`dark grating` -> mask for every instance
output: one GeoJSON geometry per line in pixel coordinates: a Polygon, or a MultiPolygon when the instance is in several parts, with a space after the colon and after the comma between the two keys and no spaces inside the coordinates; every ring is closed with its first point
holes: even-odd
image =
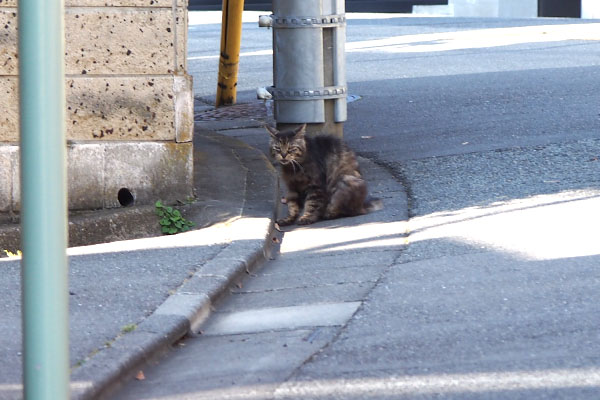
{"type": "Polygon", "coordinates": [[[195,113],[194,118],[195,121],[213,121],[223,120],[252,119],[265,121],[269,118],[271,103],[268,104],[262,101],[257,102],[238,104],[230,106],[225,106],[195,113]]]}

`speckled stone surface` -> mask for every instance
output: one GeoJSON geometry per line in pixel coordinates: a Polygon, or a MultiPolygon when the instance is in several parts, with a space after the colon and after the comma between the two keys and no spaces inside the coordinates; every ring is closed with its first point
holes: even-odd
{"type": "MultiPolygon", "coordinates": [[[[16,9],[0,9],[0,75],[15,75],[18,73],[17,58],[17,16],[16,9]]],[[[0,3],[1,6],[4,3],[0,3]]]]}
{"type": "Polygon", "coordinates": [[[18,82],[16,77],[0,77],[0,110],[3,110],[0,114],[0,143],[5,142],[16,142],[18,139],[18,131],[19,127],[18,120],[18,100],[17,96],[18,88],[18,82]]]}
{"type": "Polygon", "coordinates": [[[177,71],[187,71],[187,57],[188,17],[187,8],[178,7],[175,12],[175,43],[176,49],[175,62],[177,71]]]}
{"type": "MultiPolygon", "coordinates": [[[[153,2],[153,9],[140,1],[117,1],[113,2],[82,1],[69,3],[79,7],[66,7],[66,53],[68,140],[176,140],[182,142],[191,141],[191,85],[179,83],[182,78],[189,79],[185,73],[186,62],[187,14],[184,8],[172,8],[172,2],[158,6],[159,1],[153,2]],[[113,3],[122,7],[95,7],[113,3]]],[[[0,10],[0,47],[0,106],[5,112],[0,119],[0,142],[16,142],[18,138],[18,93],[16,76],[18,72],[17,37],[17,9],[8,7],[0,10]]],[[[12,3],[3,0],[0,5],[7,6],[12,3]]]]}
{"type": "MultiPolygon", "coordinates": [[[[65,6],[68,7],[134,7],[171,8],[173,5],[173,0],[65,0],[65,6]]],[[[17,7],[18,0],[0,0],[0,7],[17,7]]],[[[188,1],[184,0],[177,0],[176,5],[179,7],[187,8],[188,1]]]]}
{"type": "MultiPolygon", "coordinates": [[[[118,190],[128,188],[138,204],[152,203],[159,198],[166,200],[184,199],[192,194],[193,153],[192,149],[193,119],[192,78],[186,74],[187,32],[187,0],[66,0],[65,14],[66,130],[68,145],[69,208],[74,210],[121,206],[117,198],[118,190]]],[[[18,152],[19,127],[18,112],[18,93],[17,0],[0,0],[0,108],[3,112],[0,121],[0,212],[18,211],[20,207],[18,152]]]]}
{"type": "MultiPolygon", "coordinates": [[[[150,9],[106,7],[102,8],[67,8],[65,16],[66,56],[66,73],[70,75],[109,74],[168,74],[185,69],[186,12],[183,8],[174,12],[169,8],[150,9]]],[[[0,9],[0,75],[18,75],[17,38],[17,16],[16,9],[0,9]]]]}
{"type": "Polygon", "coordinates": [[[81,76],[67,79],[67,136],[69,140],[175,140],[174,114],[174,77],[168,76],[146,77],[142,76],[130,77],[115,77],[89,78],[81,76]]]}
{"type": "MultiPolygon", "coordinates": [[[[179,85],[180,89],[175,91],[175,81],[180,82],[184,77],[165,76],[99,77],[90,77],[80,76],[68,78],[66,82],[67,112],[67,139],[73,141],[94,140],[111,141],[118,140],[163,141],[176,139],[176,113],[180,111],[179,119],[189,118],[191,120],[179,122],[179,142],[190,141],[192,120],[190,104],[192,100],[191,93],[191,85],[179,85]],[[181,110],[175,110],[178,102],[181,110]]],[[[18,143],[18,103],[17,82],[16,77],[0,79],[0,92],[8,94],[0,97],[0,106],[4,112],[0,119],[0,142],[18,143]]]]}
{"type": "Polygon", "coordinates": [[[67,10],[65,18],[66,40],[66,58],[67,74],[170,74],[176,69],[174,53],[175,29],[172,9],[125,9],[111,8],[93,9],[78,8],[67,10]]]}

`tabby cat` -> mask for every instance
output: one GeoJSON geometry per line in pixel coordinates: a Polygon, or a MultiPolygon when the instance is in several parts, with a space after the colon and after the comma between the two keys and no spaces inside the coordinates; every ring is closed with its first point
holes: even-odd
{"type": "Polygon", "coordinates": [[[290,225],[297,221],[299,225],[311,224],[320,220],[359,215],[381,208],[381,200],[367,198],[367,185],[360,172],[356,156],[339,138],[329,135],[306,136],[306,123],[295,130],[283,131],[267,126],[265,127],[271,136],[270,151],[272,158],[281,165],[282,175],[288,189],[285,200],[288,207],[288,216],[276,222],[281,226],[290,225]]]}

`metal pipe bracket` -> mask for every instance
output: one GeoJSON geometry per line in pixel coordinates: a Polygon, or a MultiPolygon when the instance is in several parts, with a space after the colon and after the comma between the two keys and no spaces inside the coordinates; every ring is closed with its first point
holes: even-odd
{"type": "Polygon", "coordinates": [[[300,28],[333,28],[346,26],[346,19],[345,14],[335,14],[333,15],[307,16],[272,16],[272,27],[275,28],[287,29],[300,28]]]}
{"type": "Polygon", "coordinates": [[[332,86],[317,88],[308,88],[304,89],[298,88],[276,88],[272,86],[267,89],[271,94],[275,100],[297,101],[308,100],[324,100],[345,98],[347,95],[347,86],[332,86]]]}

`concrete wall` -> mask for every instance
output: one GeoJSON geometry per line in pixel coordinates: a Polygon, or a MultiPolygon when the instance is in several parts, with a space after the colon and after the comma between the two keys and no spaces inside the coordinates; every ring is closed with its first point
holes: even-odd
{"type": "MultiPolygon", "coordinates": [[[[88,209],[120,206],[117,196],[120,189],[126,188],[133,194],[138,204],[150,203],[158,199],[172,201],[192,196],[192,153],[193,103],[191,78],[186,74],[187,13],[185,0],[66,0],[66,63],[67,127],[69,174],[69,208],[74,209],[88,209]]],[[[20,207],[18,146],[19,134],[18,107],[17,0],[0,1],[0,94],[0,200],[0,212],[18,211],[20,207]]]]}
{"type": "Polygon", "coordinates": [[[538,0],[500,0],[498,6],[498,16],[505,18],[534,18],[538,16],[538,0]]]}
{"type": "Polygon", "coordinates": [[[538,11],[538,0],[450,0],[450,4],[456,17],[493,17],[516,18],[532,18],[537,17],[538,11]]]}
{"type": "Polygon", "coordinates": [[[581,7],[582,5],[582,18],[591,19],[600,19],[600,0],[581,0],[582,2],[581,7]]]}
{"type": "MultiPolygon", "coordinates": [[[[492,18],[496,17],[507,18],[534,18],[538,16],[538,0],[449,0],[448,6],[413,6],[413,13],[443,15],[459,17],[477,17],[492,18]]],[[[599,0],[582,0],[594,2],[599,0]]]]}
{"type": "Polygon", "coordinates": [[[449,3],[453,8],[455,17],[498,17],[498,0],[450,0],[449,3]]]}

